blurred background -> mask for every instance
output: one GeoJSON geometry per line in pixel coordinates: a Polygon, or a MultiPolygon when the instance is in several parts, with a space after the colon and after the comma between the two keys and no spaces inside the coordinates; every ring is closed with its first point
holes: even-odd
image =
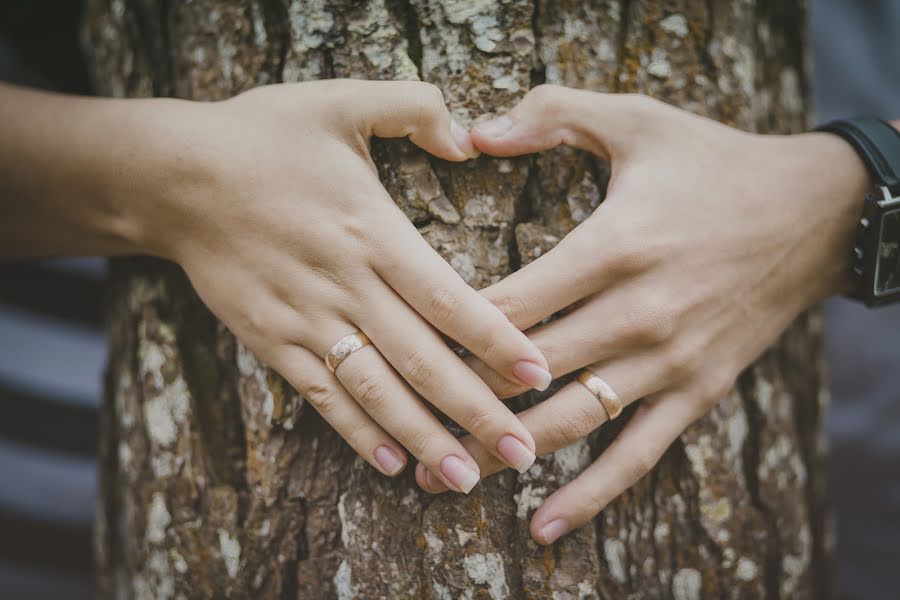
{"type": "MultiPolygon", "coordinates": [[[[91,530],[95,485],[95,454],[102,373],[105,361],[105,341],[102,321],[104,261],[97,259],[0,264],[0,512],[0,599],[78,599],[91,597],[91,530]]],[[[82,94],[89,94],[89,83],[76,38],[82,2],[71,0],[0,1],[0,6],[0,80],[46,89],[82,94]]]]}
{"type": "MultiPolygon", "coordinates": [[[[105,344],[102,318],[105,265],[101,259],[0,263],[0,594],[0,598],[72,600],[91,597],[91,529],[96,476],[95,457],[105,344]]],[[[831,499],[837,514],[840,598],[893,599],[900,597],[900,426],[900,306],[870,311],[843,299],[826,304],[826,348],[831,365],[833,400],[829,423],[831,499]]],[[[812,0],[813,86],[817,122],[864,112],[897,119],[900,115],[900,1],[812,0]]],[[[3,0],[0,4],[0,80],[62,92],[89,94],[89,83],[77,41],[81,2],[74,0],[3,0]]]]}

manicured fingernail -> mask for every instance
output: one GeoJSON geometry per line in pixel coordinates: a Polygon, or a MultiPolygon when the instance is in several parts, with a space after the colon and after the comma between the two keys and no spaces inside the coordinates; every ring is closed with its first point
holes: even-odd
{"type": "Polygon", "coordinates": [[[513,367],[512,371],[514,376],[518,378],[523,383],[539,391],[543,391],[548,388],[552,380],[552,374],[547,370],[529,361],[522,360],[516,363],[513,367]]]}
{"type": "Polygon", "coordinates": [[[381,466],[384,472],[389,475],[395,475],[404,469],[405,463],[402,459],[396,452],[384,445],[375,448],[374,455],[377,461],[381,466]]]}
{"type": "Polygon", "coordinates": [[[467,494],[471,491],[478,482],[480,478],[479,474],[458,457],[451,455],[444,458],[441,463],[441,473],[460,491],[467,494]]]}
{"type": "Polygon", "coordinates": [[[507,464],[521,473],[526,472],[532,465],[536,458],[535,454],[518,439],[512,435],[507,434],[500,439],[497,445],[498,452],[503,458],[507,464]]]}
{"type": "Polygon", "coordinates": [[[480,124],[476,126],[477,132],[481,135],[489,137],[497,138],[501,137],[510,130],[513,124],[512,120],[507,116],[502,116],[480,124]]]}
{"type": "Polygon", "coordinates": [[[568,524],[562,519],[555,519],[540,529],[540,534],[545,544],[550,544],[569,531],[568,524]]]}
{"type": "Polygon", "coordinates": [[[451,134],[457,146],[467,157],[474,158],[480,155],[480,153],[474,146],[469,132],[456,121],[452,119],[450,129],[451,134]]]}

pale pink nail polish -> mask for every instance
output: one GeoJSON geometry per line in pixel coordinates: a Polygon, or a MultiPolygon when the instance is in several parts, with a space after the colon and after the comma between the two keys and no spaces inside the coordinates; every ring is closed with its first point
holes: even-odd
{"type": "Polygon", "coordinates": [[[376,460],[382,468],[385,473],[389,475],[395,475],[402,471],[406,463],[399,457],[395,451],[384,445],[375,448],[374,455],[376,460]]]}
{"type": "Polygon", "coordinates": [[[513,122],[509,117],[504,115],[478,125],[476,127],[477,132],[481,135],[489,137],[497,138],[501,137],[512,128],[513,122]]]}
{"type": "Polygon", "coordinates": [[[521,473],[526,472],[533,464],[536,458],[535,454],[517,438],[512,435],[507,434],[500,439],[497,445],[497,450],[507,464],[521,473]]]}
{"type": "Polygon", "coordinates": [[[513,375],[526,385],[540,391],[546,390],[549,386],[552,380],[552,374],[547,370],[534,363],[523,360],[516,363],[512,368],[513,375]]]}
{"type": "Polygon", "coordinates": [[[474,158],[480,155],[480,152],[475,148],[468,131],[457,122],[452,119],[450,129],[451,134],[458,148],[469,158],[474,158]]]}
{"type": "Polygon", "coordinates": [[[552,521],[541,528],[540,531],[541,536],[546,544],[550,544],[569,531],[569,527],[565,520],[560,518],[552,521]]]}
{"type": "Polygon", "coordinates": [[[480,478],[479,474],[462,460],[455,456],[451,455],[445,457],[441,463],[441,473],[460,491],[467,495],[478,482],[480,478]]]}

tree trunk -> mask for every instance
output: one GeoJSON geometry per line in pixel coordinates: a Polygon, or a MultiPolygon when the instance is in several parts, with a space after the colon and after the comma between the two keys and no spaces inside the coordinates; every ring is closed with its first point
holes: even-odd
{"type": "MultiPolygon", "coordinates": [[[[470,496],[422,494],[409,474],[390,481],[362,462],[277,375],[266,369],[205,309],[178,268],[162,261],[130,259],[112,265],[111,351],[102,443],[102,474],[95,545],[103,594],[123,598],[601,598],[826,597],[829,584],[830,535],[823,503],[822,424],[825,402],[818,316],[805,315],[749,370],[723,402],[681,436],[650,475],[609,506],[593,523],[546,549],[529,540],[527,522],[538,503],[600,453],[629,414],[583,441],[539,460],[524,476],[509,471],[482,482],[470,496]]],[[[750,131],[801,131],[807,122],[806,8],[801,0],[554,1],[550,0],[247,0],[91,0],[83,36],[100,93],[117,96],[167,95],[202,100],[222,99],[259,84],[338,77],[429,80],[442,88],[452,112],[461,122],[509,108],[532,86],[543,81],[602,91],[642,92],[750,131]]],[[[609,169],[590,155],[566,149],[508,161],[484,157],[458,166],[434,160],[404,141],[376,142],[373,151],[385,185],[428,241],[475,287],[483,287],[543,253],[595,208],[602,197],[609,169]]],[[[519,408],[540,398],[533,395],[515,400],[519,408]]]]}

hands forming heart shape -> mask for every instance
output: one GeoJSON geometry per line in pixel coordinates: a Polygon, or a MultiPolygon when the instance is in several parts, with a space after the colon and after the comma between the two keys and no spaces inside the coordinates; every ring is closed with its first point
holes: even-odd
{"type": "Polygon", "coordinates": [[[182,126],[178,139],[192,141],[177,189],[152,210],[179,217],[145,228],[143,245],[182,264],[204,301],[238,337],[301,393],[361,456],[384,474],[397,475],[406,465],[406,450],[419,461],[415,477],[424,490],[469,492],[481,477],[509,466],[524,472],[539,455],[564,447],[600,426],[609,417],[595,395],[577,380],[517,417],[499,400],[533,388],[543,391],[554,378],[587,367],[606,381],[625,405],[643,400],[615,442],[585,472],[548,498],[532,519],[532,536],[545,544],[585,522],[650,469],[674,439],[725,395],[738,375],[801,311],[845,285],[856,200],[865,192],[866,176],[847,145],[830,135],[762,136],[741,132],[640,96],[616,96],[544,86],[531,91],[514,110],[469,132],[453,122],[436,87],[418,82],[333,81],[255,89],[212,107],[171,107],[194,115],[163,120],[182,126]],[[367,146],[371,137],[406,137],[426,151],[453,162],[478,155],[513,156],[543,151],[565,143],[610,160],[611,177],[605,202],[548,253],[479,295],[427,244],[381,186],[367,146]],[[332,374],[322,361],[335,343],[359,330],[373,342],[351,353],[332,374]],[[440,424],[429,405],[462,426],[470,435],[460,441],[440,424]],[[441,333],[469,350],[468,365],[448,347],[441,333]],[[565,317],[536,326],[566,308],[565,317]],[[819,165],[848,165],[823,172],[819,165]]]}
{"type": "MultiPolygon", "coordinates": [[[[101,199],[96,215],[84,209],[65,223],[107,253],[146,253],[172,259],[183,267],[202,299],[241,341],[281,375],[376,469],[392,477],[405,469],[408,451],[418,462],[415,479],[427,492],[470,491],[480,478],[509,466],[524,472],[539,455],[567,446],[608,421],[606,409],[586,386],[575,380],[545,401],[515,416],[500,400],[530,389],[545,390],[553,378],[588,368],[610,386],[624,405],[640,402],[616,440],[590,467],[547,499],[532,518],[532,536],[546,544],[586,522],[652,468],[672,441],[725,395],[738,375],[808,306],[849,286],[849,249],[868,175],[852,149],[837,137],[821,133],[781,136],[747,134],[641,96],[601,94],[549,86],[534,88],[511,112],[468,131],[452,121],[438,89],[426,83],[335,80],[261,87],[216,104],[165,100],[108,101],[120,120],[141,129],[139,148],[128,136],[105,157],[79,165],[84,179],[108,182],[84,195],[101,199]],[[479,294],[430,247],[382,187],[368,149],[371,137],[404,137],[439,158],[460,162],[478,155],[517,156],[569,145],[594,153],[611,163],[606,200],[551,251],[479,294]],[[324,359],[337,342],[360,331],[372,342],[351,352],[332,373],[324,359]],[[459,440],[440,424],[433,407],[460,425],[470,434],[459,440]],[[445,335],[472,353],[463,360],[447,345],[445,335]],[[112,167],[114,178],[96,173],[112,167]],[[123,207],[120,197],[139,199],[123,207]]],[[[71,251],[64,238],[41,245],[42,253],[71,251]]],[[[15,213],[5,236],[13,247],[18,243],[15,213]]]]}

